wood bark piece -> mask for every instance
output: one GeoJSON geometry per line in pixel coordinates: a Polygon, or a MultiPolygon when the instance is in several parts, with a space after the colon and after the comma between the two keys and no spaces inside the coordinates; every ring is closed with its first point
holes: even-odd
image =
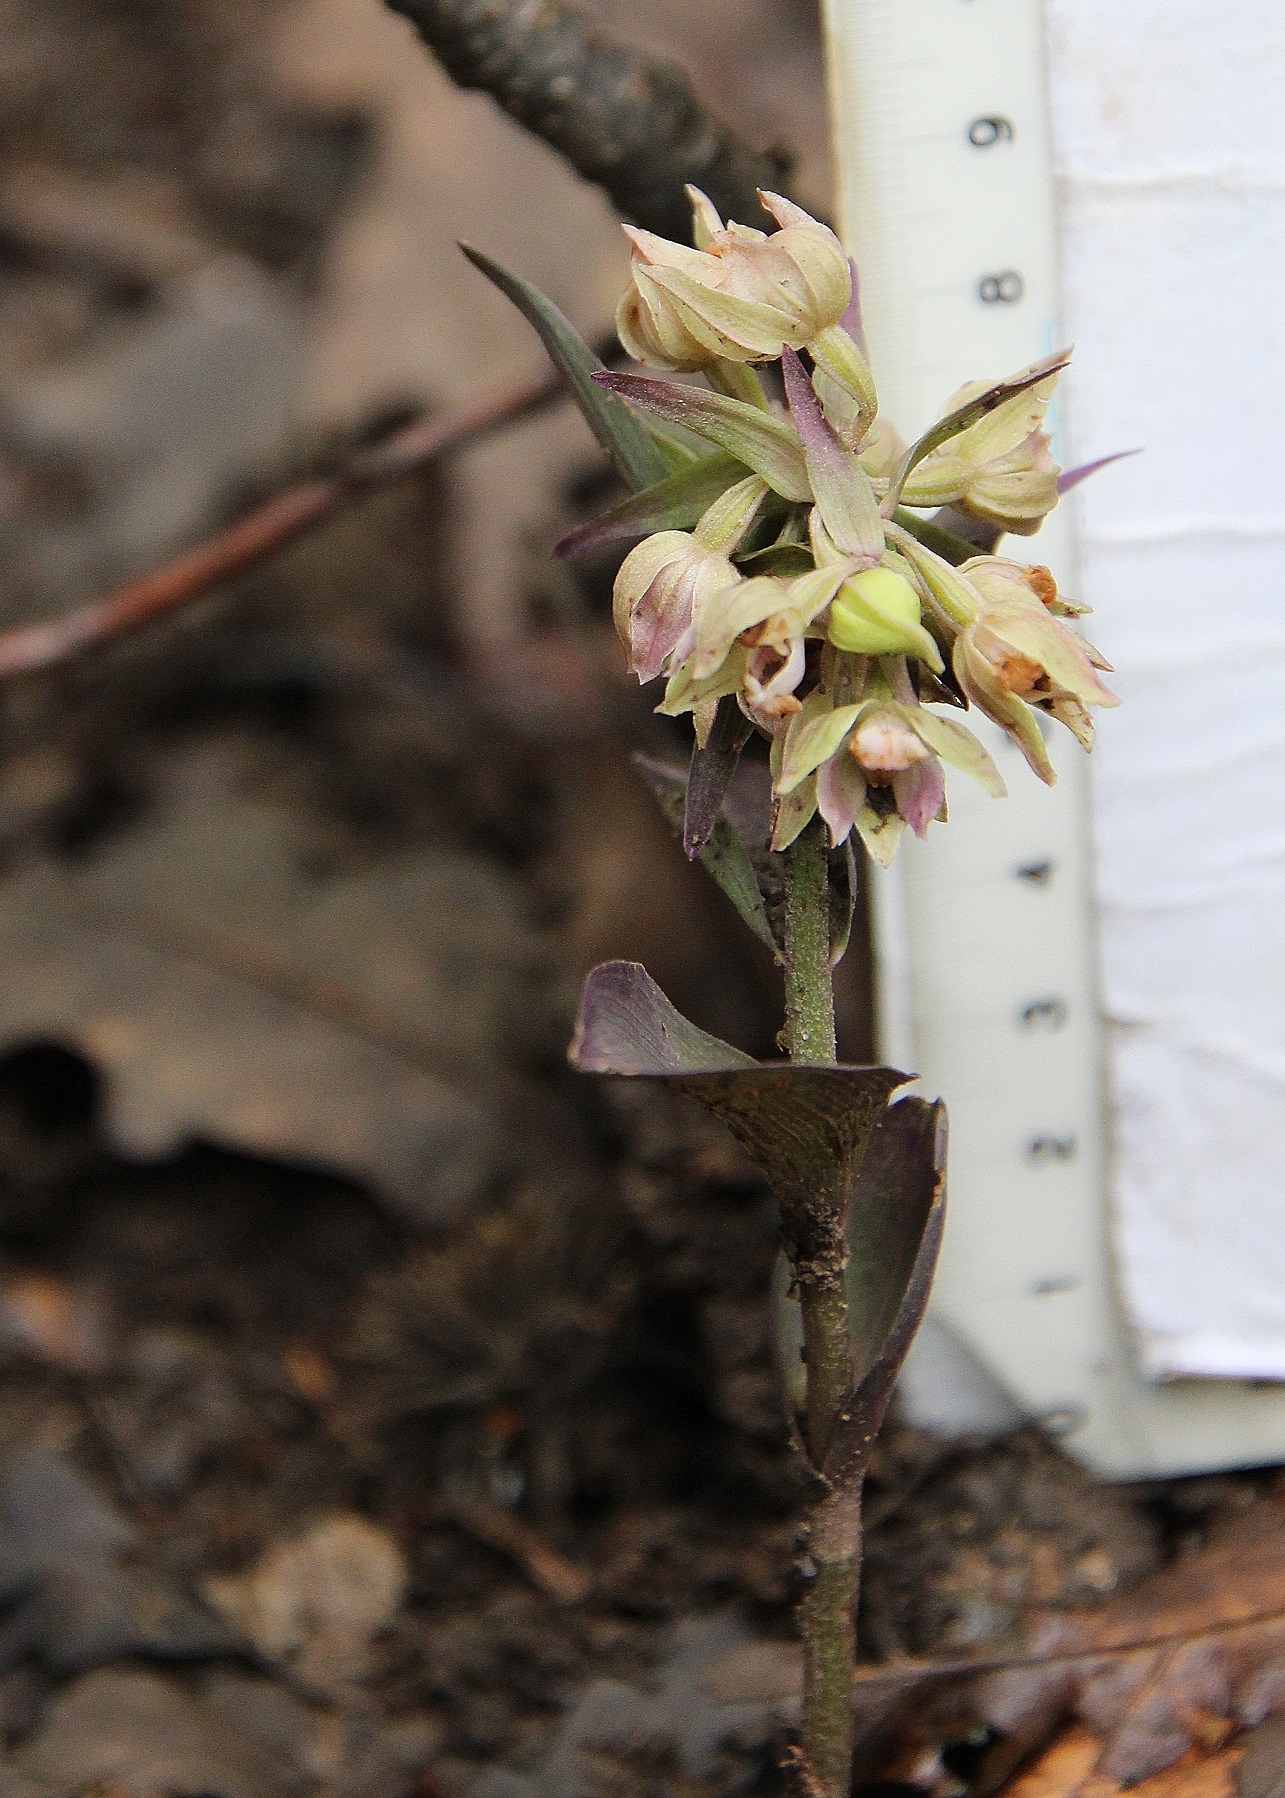
{"type": "Polygon", "coordinates": [[[657,234],[689,243],[692,218],[683,185],[693,183],[706,192],[723,215],[754,225],[759,219],[758,187],[779,187],[784,172],[780,158],[753,150],[703,105],[681,68],[626,47],[596,27],[586,12],[555,0],[386,0],[392,9],[408,18],[458,86],[488,91],[514,119],[558,150],[586,179],[602,186],[619,212],[657,234]]]}
{"type": "Polygon", "coordinates": [[[1200,1552],[1182,1559],[1108,1605],[1092,1612],[1044,1612],[1033,1617],[1025,1645],[1010,1654],[859,1669],[854,1696],[867,1730],[904,1731],[925,1742],[981,1725],[999,1736],[977,1789],[992,1792],[1072,1717],[1091,1730],[1098,1744],[1092,1771],[1102,1779],[1130,1785],[1176,1765],[1191,1748],[1223,1738],[1233,1726],[1252,1727],[1285,1710],[1285,1521],[1279,1501],[1266,1499],[1216,1534],[1200,1552]]]}

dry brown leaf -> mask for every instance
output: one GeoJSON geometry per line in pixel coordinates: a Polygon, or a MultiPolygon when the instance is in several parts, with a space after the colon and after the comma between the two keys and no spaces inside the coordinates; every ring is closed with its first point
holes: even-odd
{"type": "Polygon", "coordinates": [[[1236,1798],[1236,1768],[1244,1751],[1239,1747],[1224,1748],[1211,1756],[1193,1748],[1170,1768],[1128,1788],[1096,1771],[1102,1745],[1092,1731],[1079,1724],[1060,1737],[1036,1762],[1003,1788],[1001,1798],[1122,1798],[1127,1789],[1132,1798],[1236,1798]]]}
{"type": "Polygon", "coordinates": [[[1236,1768],[1236,1786],[1238,1798],[1285,1798],[1285,1718],[1276,1718],[1254,1730],[1245,1742],[1242,1756],[1236,1768]]]}
{"type": "MultiPolygon", "coordinates": [[[[1023,1647],[1008,1655],[860,1667],[854,1684],[859,1736],[873,1747],[939,1746],[980,1726],[999,1737],[976,1788],[991,1792],[1072,1717],[1081,1725],[1057,1745],[1067,1764],[1093,1750],[1077,1777],[1097,1779],[1085,1797],[1106,1798],[1126,1784],[1149,1797],[1152,1787],[1135,1783],[1183,1766],[1189,1750],[1209,1757],[1238,1727],[1251,1729],[1285,1710],[1285,1520],[1279,1500],[1265,1499],[1215,1533],[1207,1545],[1096,1611],[1036,1614],[1023,1647]]],[[[793,1645],[771,1643],[727,1655],[709,1668],[705,1677],[723,1700],[771,1696],[785,1712],[798,1701],[799,1665],[793,1645]]],[[[1166,1798],[1211,1798],[1223,1788],[1198,1786],[1155,1787],[1166,1798]]],[[[1026,1798],[1044,1792],[1038,1786],[1012,1788],[1026,1798]]]]}
{"type": "Polygon", "coordinates": [[[184,759],[145,818],[74,862],[33,864],[0,885],[0,1050],[49,1039],[82,1051],[105,1075],[107,1124],[126,1152],[162,1155],[195,1138],[330,1166],[373,1184],[416,1221],[436,1222],[462,1208],[483,1183],[514,1161],[515,1132],[511,1110],[528,1102],[512,1071],[549,1008],[547,946],[523,921],[522,893],[498,863],[463,850],[433,845],[360,861],[328,874],[310,871],[308,826],[269,798],[236,792],[236,766],[199,749],[184,759]]]}
{"type": "Polygon", "coordinates": [[[1211,1750],[1237,1725],[1250,1728],[1285,1708],[1285,1522],[1279,1502],[1265,1499],[1218,1531],[1200,1552],[1181,1560],[1098,1611],[1036,1615],[1023,1650],[1010,1656],[859,1670],[856,1697],[866,1728],[899,1729],[918,1741],[980,1723],[1002,1738],[985,1770],[984,1789],[994,1790],[999,1781],[1073,1716],[1086,1726],[1095,1745],[1094,1771],[1106,1793],[1174,1767],[1193,1746],[1211,1750]]]}

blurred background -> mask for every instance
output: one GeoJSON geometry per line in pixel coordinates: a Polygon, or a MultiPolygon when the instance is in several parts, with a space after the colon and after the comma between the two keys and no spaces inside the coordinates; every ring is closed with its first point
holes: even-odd
{"type": "MultiPolygon", "coordinates": [[[[424,1216],[451,1208],[487,1164],[475,1074],[560,1057],[580,973],[608,953],[644,955],[681,1004],[743,1041],[771,1044],[771,975],[723,924],[721,899],[675,857],[625,759],[658,729],[624,683],[605,613],[611,564],[582,573],[550,562],[547,549],[569,520],[608,493],[596,449],[573,410],[562,406],[355,505],[311,539],[141,635],[6,691],[2,834],[16,879],[4,921],[9,964],[0,1027],[12,1044],[34,1032],[81,1050],[103,1077],[107,1121],[122,1143],[152,1154],[196,1131],[242,1146],[325,1158],[355,1174],[384,1174],[424,1216]],[[392,1061],[364,1074],[375,1114],[341,1101],[349,1054],[376,1056],[355,1018],[392,1061]],[[73,839],[83,854],[72,879],[59,856],[73,839]]],[[[519,390],[546,366],[534,336],[458,252],[465,237],[524,272],[600,340],[625,275],[625,245],[609,202],[483,96],[455,89],[404,22],[365,0],[336,4],[193,8],[16,11],[5,27],[3,494],[8,539],[3,604],[9,622],[55,619],[399,422],[519,390]]],[[[804,6],[631,17],[633,39],[677,53],[754,140],[791,145],[800,190],[822,204],[828,183],[817,20],[804,6]]],[[[868,1035],[860,989],[852,992],[849,1032],[868,1035]]]]}
{"type": "MultiPolygon", "coordinates": [[[[683,1012],[756,1054],[772,1054],[780,1000],[769,959],[674,845],[628,756],[685,752],[625,675],[610,622],[611,560],[552,563],[549,544],[612,495],[598,452],[572,408],[557,404],[341,505],[323,527],[135,632],[116,632],[0,686],[0,1771],[21,1798],[85,1792],[530,1798],[778,1792],[796,1490],[776,1389],[766,1300],[775,1254],[771,1203],[718,1132],[654,1097],[588,1094],[565,1073],[564,1050],[583,972],[612,955],[641,959],[683,1012]]],[[[455,88],[403,20],[369,0],[2,0],[0,32],[0,626],[55,626],[278,493],[321,479],[408,422],[520,393],[546,366],[530,330],[457,251],[463,238],[527,275],[601,344],[628,264],[611,203],[484,95],[455,88]]],[[[862,1641],[878,1657],[1010,1642],[1031,1607],[1073,1607],[1130,1587],[1219,1518],[1258,1502],[1269,1474],[1125,1491],[1097,1485],[1033,1431],[946,1440],[901,1424],[876,1464],[862,1641]]],[[[593,0],[602,28],[681,63],[712,110],[782,161],[793,196],[827,214],[832,192],[819,18],[809,0],[593,0]]],[[[874,1052],[864,894],[839,989],[841,1054],[862,1061],[874,1052]]],[[[932,1745],[944,1795],[977,1763],[977,1726],[956,1718],[932,1745]]],[[[1130,446],[1139,427],[1106,411],[1098,451],[1130,446]]]]}

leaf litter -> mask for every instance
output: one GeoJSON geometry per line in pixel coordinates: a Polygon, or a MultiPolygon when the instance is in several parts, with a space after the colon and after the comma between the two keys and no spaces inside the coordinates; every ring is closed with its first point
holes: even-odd
{"type": "Polygon", "coordinates": [[[856,1703],[871,1725],[883,1704],[891,1715],[918,1713],[915,1734],[947,1725],[956,1735],[966,1726],[990,1731],[995,1742],[978,1771],[976,1790],[988,1792],[1071,1718],[1077,1726],[1011,1787],[1015,1798],[1045,1792],[1098,1798],[1173,1771],[1172,1792],[1215,1793],[1222,1774],[1209,1756],[1242,1730],[1252,1730],[1285,1708],[1285,1517],[1278,1489],[1261,1496],[1242,1513],[1219,1520],[1204,1543],[1094,1612],[1038,1612],[1029,1619],[1021,1648],[1009,1654],[863,1668],[857,1678],[856,1703]]]}

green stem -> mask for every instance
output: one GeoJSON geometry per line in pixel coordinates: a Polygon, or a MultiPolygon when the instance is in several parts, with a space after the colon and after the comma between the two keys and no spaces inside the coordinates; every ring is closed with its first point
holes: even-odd
{"type": "Polygon", "coordinates": [[[791,1060],[831,1065],[836,1059],[836,1043],[830,962],[828,861],[824,824],[815,818],[785,852],[785,1012],[784,1045],[791,1060]]]}
{"type": "MultiPolygon", "coordinates": [[[[859,1553],[827,1554],[822,1518],[824,1495],[810,1517],[810,1552],[804,1567],[810,1579],[799,1609],[804,1676],[801,1750],[814,1788],[827,1798],[848,1798],[852,1758],[852,1681],[855,1647],[854,1614],[859,1574],[859,1553]]],[[[785,853],[785,1047],[792,1061],[834,1063],[836,1050],[829,935],[828,864],[824,825],[816,818],[785,853]]],[[[846,1244],[840,1239],[824,1275],[802,1268],[793,1269],[802,1315],[806,1371],[805,1428],[808,1451],[814,1467],[823,1466],[838,1415],[851,1383],[851,1356],[847,1298],[843,1278],[846,1244]]]]}
{"type": "Polygon", "coordinates": [[[802,1747],[808,1769],[823,1798],[848,1798],[851,1787],[853,1748],[852,1706],[855,1651],[855,1608],[860,1558],[818,1565],[798,1608],[803,1655],[802,1747]]]}
{"type": "Polygon", "coordinates": [[[710,384],[717,391],[766,411],[771,410],[759,375],[748,365],[719,359],[704,371],[710,384]]]}

